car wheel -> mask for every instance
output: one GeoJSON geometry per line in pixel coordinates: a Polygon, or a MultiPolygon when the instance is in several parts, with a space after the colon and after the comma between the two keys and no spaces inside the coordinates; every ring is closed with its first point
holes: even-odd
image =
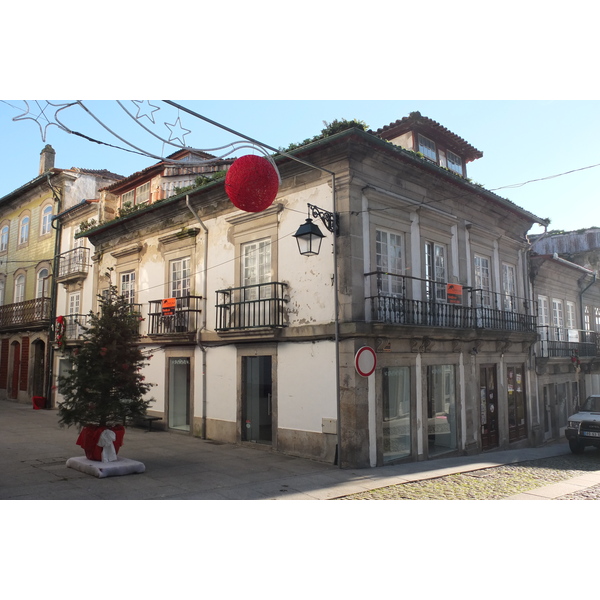
{"type": "Polygon", "coordinates": [[[576,440],[569,440],[569,445],[571,452],[575,454],[579,454],[583,453],[585,449],[585,445],[582,443],[576,440]]]}

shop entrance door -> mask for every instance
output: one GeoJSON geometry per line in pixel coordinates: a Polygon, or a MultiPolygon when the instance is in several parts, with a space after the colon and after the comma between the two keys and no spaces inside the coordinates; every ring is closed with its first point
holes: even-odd
{"type": "Polygon", "coordinates": [[[271,369],[272,361],[272,356],[243,356],[242,361],[242,440],[247,441],[266,444],[272,444],[272,373],[271,369]]]}
{"type": "Polygon", "coordinates": [[[509,425],[509,442],[517,441],[527,437],[526,408],[524,385],[524,371],[522,366],[507,366],[507,391],[508,403],[509,425]]]}
{"type": "Polygon", "coordinates": [[[480,391],[481,413],[481,428],[482,450],[487,450],[499,446],[498,418],[498,405],[497,388],[496,365],[486,365],[480,367],[480,391]]]}
{"type": "Polygon", "coordinates": [[[168,358],[169,374],[168,403],[168,428],[184,431],[190,431],[190,387],[191,361],[189,357],[168,358]]]}

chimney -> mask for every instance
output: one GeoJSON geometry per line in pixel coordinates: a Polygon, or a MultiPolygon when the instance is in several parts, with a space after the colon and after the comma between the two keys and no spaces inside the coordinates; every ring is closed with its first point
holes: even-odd
{"type": "Polygon", "coordinates": [[[56,152],[55,151],[50,144],[47,144],[41,152],[40,156],[39,175],[55,167],[54,166],[55,156],[56,152]]]}

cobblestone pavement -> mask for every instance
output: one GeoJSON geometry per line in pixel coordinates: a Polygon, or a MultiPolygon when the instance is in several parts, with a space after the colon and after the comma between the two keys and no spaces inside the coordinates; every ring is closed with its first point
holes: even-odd
{"type": "MultiPolygon", "coordinates": [[[[583,455],[571,454],[479,470],[466,473],[460,473],[433,479],[395,485],[337,498],[343,500],[486,500],[500,499],[579,476],[591,471],[600,471],[600,450],[587,450],[583,455]]],[[[600,484],[581,491],[556,498],[562,500],[600,500],[600,484]]]]}

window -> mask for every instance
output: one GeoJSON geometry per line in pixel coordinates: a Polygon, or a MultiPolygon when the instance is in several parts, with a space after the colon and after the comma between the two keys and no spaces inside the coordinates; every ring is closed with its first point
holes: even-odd
{"type": "Polygon", "coordinates": [[[459,175],[463,175],[463,171],[462,160],[459,156],[448,150],[447,153],[447,162],[448,168],[459,175]]]}
{"type": "Polygon", "coordinates": [[[561,300],[553,299],[552,302],[553,328],[554,327],[555,340],[565,340],[564,329],[564,325],[563,304],[561,300]]]}
{"type": "Polygon", "coordinates": [[[181,297],[190,295],[190,257],[180,259],[171,261],[171,265],[170,272],[171,272],[170,285],[171,297],[181,297]]]}
{"type": "MultiPolygon", "coordinates": [[[[265,239],[259,241],[246,243],[241,245],[242,255],[242,265],[241,282],[243,287],[255,286],[262,284],[271,282],[271,243],[270,239],[265,239]]],[[[253,300],[259,298],[259,288],[252,287],[245,291],[244,300],[253,300]]],[[[270,286],[265,286],[260,292],[260,298],[266,298],[270,297],[270,286]]]]}
{"type": "Polygon", "coordinates": [[[120,293],[125,299],[128,303],[133,304],[135,301],[135,272],[128,272],[120,274],[120,293]]]}
{"type": "Polygon", "coordinates": [[[586,331],[591,331],[590,312],[590,308],[589,306],[585,306],[584,313],[584,327],[586,331]]]}
{"type": "Polygon", "coordinates": [[[435,143],[431,140],[425,137],[418,133],[418,150],[427,158],[437,163],[437,155],[435,143]]]}
{"type": "Polygon", "coordinates": [[[574,342],[578,343],[580,341],[579,336],[579,331],[575,328],[577,327],[576,323],[575,302],[566,301],[566,318],[567,338],[569,342],[574,342]]]}
{"type": "Polygon", "coordinates": [[[20,275],[15,279],[14,298],[15,303],[23,302],[25,298],[25,275],[20,275]]]}
{"type": "Polygon", "coordinates": [[[45,235],[51,233],[51,223],[52,221],[53,209],[50,204],[43,209],[42,213],[41,228],[40,235],[45,235]]]}
{"type": "Polygon", "coordinates": [[[136,190],[136,195],[135,204],[141,204],[150,201],[150,181],[140,186],[136,190]]]}
{"type": "Polygon", "coordinates": [[[576,330],[576,322],[575,303],[568,301],[566,303],[566,325],[567,329],[572,330],[576,330]]]}
{"type": "Polygon", "coordinates": [[[455,383],[455,369],[453,365],[428,366],[427,422],[428,448],[429,457],[457,449],[457,433],[455,383]]]}
{"type": "Polygon", "coordinates": [[[548,334],[549,320],[549,302],[547,297],[542,296],[538,296],[538,323],[540,327],[540,334],[542,340],[548,340],[549,336],[548,334]]]}
{"type": "Polygon", "coordinates": [[[80,315],[80,296],[81,298],[80,292],[76,292],[69,295],[69,315],[80,315]]]}
{"type": "Polygon", "coordinates": [[[409,456],[411,452],[410,371],[409,367],[391,367],[382,369],[383,385],[383,392],[382,396],[383,406],[383,462],[386,463],[409,456]]]}
{"type": "Polygon", "coordinates": [[[403,271],[402,240],[402,236],[398,234],[378,229],[376,232],[376,269],[383,273],[380,277],[380,291],[385,294],[402,295],[403,289],[403,282],[401,277],[395,277],[395,275],[402,275],[403,271]]]}
{"type": "Polygon", "coordinates": [[[68,313],[70,317],[67,321],[66,326],[66,337],[69,339],[76,339],[83,331],[81,327],[77,322],[76,317],[80,316],[80,308],[81,296],[80,292],[75,292],[68,295],[68,313]]]}
{"type": "Polygon", "coordinates": [[[44,298],[49,297],[49,280],[48,282],[49,273],[48,269],[44,268],[39,271],[37,275],[36,298],[44,298]]]}
{"type": "Polygon", "coordinates": [[[150,198],[150,182],[146,182],[140,186],[121,195],[121,207],[124,207],[128,202],[132,206],[149,202],[150,198]]]}
{"type": "Polygon", "coordinates": [[[595,331],[600,332],[600,308],[596,307],[594,307],[595,323],[595,331]]]}
{"type": "Polygon", "coordinates": [[[3,306],[4,304],[5,288],[5,281],[4,279],[0,279],[0,306],[3,306]]]}
{"type": "Polygon", "coordinates": [[[9,227],[7,226],[3,226],[0,232],[0,252],[2,252],[7,251],[8,247],[9,233],[9,227]]]}
{"type": "Polygon", "coordinates": [[[492,306],[491,293],[491,283],[490,262],[489,258],[481,256],[475,255],[474,259],[475,273],[475,289],[478,306],[482,306],[488,308],[492,306]]]}
{"type": "Polygon", "coordinates": [[[135,190],[132,190],[122,195],[121,200],[121,207],[123,207],[128,203],[129,203],[133,206],[135,202],[135,190]]]}
{"type": "Polygon", "coordinates": [[[445,246],[431,242],[425,242],[425,264],[426,294],[427,300],[432,300],[446,302],[446,287],[447,279],[446,275],[445,246]]]}
{"type": "Polygon", "coordinates": [[[19,244],[27,244],[29,237],[29,232],[30,218],[27,216],[22,219],[20,225],[19,244]]]}
{"type": "Polygon", "coordinates": [[[504,306],[504,311],[516,312],[517,308],[516,293],[516,279],[514,266],[503,263],[502,268],[503,278],[502,285],[503,283],[504,306]]]}

